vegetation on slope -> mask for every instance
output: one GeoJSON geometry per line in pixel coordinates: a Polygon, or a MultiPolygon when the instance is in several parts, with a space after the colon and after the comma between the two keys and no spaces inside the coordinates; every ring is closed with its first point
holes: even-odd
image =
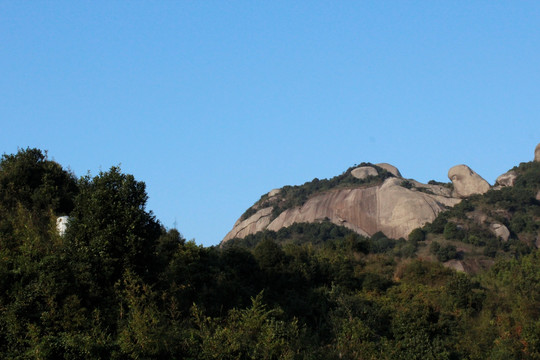
{"type": "MultiPolygon", "coordinates": [[[[490,270],[474,277],[445,268],[439,264],[397,256],[400,239],[390,248],[383,234],[367,239],[328,224],[296,224],[287,234],[267,232],[248,244],[237,243],[225,248],[203,247],[184,239],[176,229],[165,230],[145,207],[147,197],[144,184],[115,167],[94,177],[87,176],[77,180],[63,169],[55,182],[49,179],[62,168],[38,150],[28,149],[2,158],[0,165],[1,216],[0,221],[0,358],[13,359],[441,359],[540,359],[540,252],[531,248],[529,254],[498,260],[490,270]],[[59,236],[55,228],[55,216],[67,212],[72,216],[66,236],[59,236]],[[24,176],[19,174],[33,174],[35,168],[43,169],[39,176],[24,176]],[[64,208],[58,199],[70,199],[64,208]]],[[[434,233],[417,230],[406,242],[426,243],[434,233]]],[[[529,214],[529,205],[515,204],[516,209],[525,207],[524,214],[529,214]]]]}
{"type": "Polygon", "coordinates": [[[484,255],[494,258],[499,254],[508,253],[518,256],[530,253],[536,246],[536,242],[540,233],[540,201],[536,198],[540,191],[540,163],[536,162],[520,163],[520,165],[512,169],[517,175],[515,185],[511,187],[504,187],[499,190],[490,190],[486,194],[471,196],[449,210],[441,213],[433,222],[425,225],[423,229],[430,239],[445,241],[453,241],[472,245],[482,248],[484,255]],[[496,235],[490,229],[490,225],[495,223],[505,225],[510,231],[509,241],[505,241],[496,235]]]}
{"type": "Polygon", "coordinates": [[[384,169],[370,163],[361,163],[360,165],[356,165],[348,169],[343,173],[330,179],[324,179],[320,180],[316,178],[301,185],[290,186],[288,185],[280,189],[280,193],[276,196],[270,197],[266,194],[243,214],[240,219],[245,220],[255,213],[259,209],[273,207],[272,216],[274,219],[282,212],[288,209],[303,205],[309,198],[315,194],[339,188],[366,186],[370,186],[383,183],[386,178],[394,176],[391,173],[384,169]],[[352,170],[360,166],[369,166],[377,169],[379,175],[375,176],[369,176],[364,179],[358,179],[351,174],[352,170]]]}

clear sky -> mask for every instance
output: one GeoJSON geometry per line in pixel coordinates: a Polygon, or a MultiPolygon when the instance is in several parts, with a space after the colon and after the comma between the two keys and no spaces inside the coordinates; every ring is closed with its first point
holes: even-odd
{"type": "Polygon", "coordinates": [[[81,177],[120,164],[123,171],[146,183],[149,196],[148,207],[167,228],[176,226],[184,236],[206,246],[217,244],[232,227],[237,218],[263,194],[280,186],[301,184],[314,178],[329,178],[360,162],[387,162],[397,166],[405,177],[425,182],[431,179],[446,181],[448,168],[464,162],[492,184],[497,176],[523,161],[531,161],[540,138],[540,1],[74,1],[0,1],[0,153],[15,153],[18,148],[35,147],[49,151],[49,156],[81,177]]]}

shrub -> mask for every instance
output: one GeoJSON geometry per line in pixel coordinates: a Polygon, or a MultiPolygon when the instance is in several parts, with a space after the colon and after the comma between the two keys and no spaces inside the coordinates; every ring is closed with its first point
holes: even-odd
{"type": "Polygon", "coordinates": [[[430,247],[430,252],[436,256],[439,261],[444,262],[453,259],[455,259],[458,255],[456,247],[454,245],[450,245],[442,246],[437,242],[433,241],[430,247]]]}
{"type": "Polygon", "coordinates": [[[424,241],[425,239],[425,233],[421,228],[417,228],[412,231],[411,232],[408,237],[409,241],[419,242],[420,241],[424,241]]]}
{"type": "Polygon", "coordinates": [[[456,224],[452,222],[448,222],[445,226],[443,231],[444,237],[448,240],[463,240],[465,234],[464,233],[456,224]]]}

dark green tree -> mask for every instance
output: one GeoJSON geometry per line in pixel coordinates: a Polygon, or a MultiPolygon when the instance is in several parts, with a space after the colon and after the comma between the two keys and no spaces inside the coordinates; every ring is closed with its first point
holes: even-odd
{"type": "Polygon", "coordinates": [[[68,214],[73,208],[73,199],[77,191],[77,185],[74,175],[66,171],[57,163],[48,159],[47,153],[35,148],[20,149],[17,154],[3,155],[0,161],[0,205],[7,210],[13,209],[19,204],[28,209],[46,209],[51,208],[56,214],[68,214]]]}
{"type": "Polygon", "coordinates": [[[425,236],[426,236],[424,231],[420,228],[415,228],[417,229],[412,230],[408,237],[409,240],[415,242],[425,241],[425,236]]]}
{"type": "Polygon", "coordinates": [[[135,180],[132,175],[123,174],[118,167],[113,167],[107,172],[102,172],[96,177],[85,176],[79,182],[80,192],[76,198],[74,211],[65,238],[67,250],[78,275],[78,283],[82,286],[81,291],[88,294],[88,301],[98,303],[108,297],[114,284],[120,280],[124,272],[130,271],[145,281],[153,281],[156,274],[152,270],[157,267],[156,245],[162,232],[160,225],[151,212],[146,211],[147,196],[144,183],[135,180]]]}

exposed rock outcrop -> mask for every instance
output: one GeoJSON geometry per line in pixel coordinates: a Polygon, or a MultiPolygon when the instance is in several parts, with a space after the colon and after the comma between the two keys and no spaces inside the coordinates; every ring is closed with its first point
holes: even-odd
{"type": "Polygon", "coordinates": [[[494,223],[490,225],[490,229],[492,233],[496,236],[501,238],[504,242],[508,241],[508,240],[510,236],[510,232],[506,226],[502,224],[496,223],[494,223]]]}
{"type": "Polygon", "coordinates": [[[408,189],[400,185],[402,181],[401,179],[391,178],[385,181],[378,191],[378,229],[384,232],[388,237],[397,238],[402,237],[407,238],[408,234],[414,229],[434,220],[440,211],[445,210],[447,206],[453,206],[461,200],[419,191],[416,188],[408,189]]]}
{"type": "Polygon", "coordinates": [[[508,186],[514,186],[517,175],[515,171],[511,170],[499,176],[496,180],[496,181],[495,185],[503,187],[508,186]]]}
{"type": "Polygon", "coordinates": [[[268,197],[273,197],[277,195],[281,192],[281,189],[275,189],[271,190],[268,194],[268,197]]]}
{"type": "Polygon", "coordinates": [[[289,226],[296,222],[317,222],[327,219],[336,224],[345,226],[361,234],[366,235],[376,232],[376,222],[377,212],[376,208],[377,200],[377,187],[367,187],[367,188],[343,189],[333,190],[313,196],[302,206],[289,209],[284,211],[274,220],[269,224],[268,229],[276,231],[283,227],[289,226]]]}
{"type": "MultiPolygon", "coordinates": [[[[525,169],[531,169],[531,164],[521,165],[499,176],[493,187],[479,175],[466,165],[456,165],[447,172],[452,184],[434,181],[424,184],[412,179],[404,179],[396,167],[385,163],[374,164],[362,163],[360,167],[351,168],[339,176],[326,180],[314,180],[298,186],[286,186],[281,189],[275,189],[266,194],[243,215],[225,237],[222,243],[234,238],[240,238],[265,230],[277,231],[297,223],[329,222],[346,227],[364,236],[371,236],[380,231],[390,238],[407,238],[411,231],[433,221],[439,213],[457,204],[469,196],[486,193],[491,189],[501,189],[505,187],[522,186],[517,177],[525,174],[527,180],[530,175],[525,169]]],[[[480,199],[471,199],[472,207],[468,207],[463,218],[459,214],[456,224],[461,230],[472,231],[479,225],[482,231],[489,231],[503,242],[509,242],[510,236],[540,248],[540,235],[513,233],[501,222],[512,221],[512,212],[505,208],[492,210],[480,199]]],[[[469,273],[475,273],[492,265],[494,260],[487,257],[480,258],[459,256],[458,258],[445,262],[444,266],[469,273]]],[[[457,249],[458,254],[471,252],[467,245],[457,249]]],[[[540,143],[535,150],[535,161],[540,162],[540,143]]],[[[540,191],[536,191],[536,199],[540,201],[540,191]]],[[[532,164],[532,169],[536,171],[536,165],[532,164]]],[[[434,239],[427,238],[428,243],[434,239]]]]}
{"type": "Polygon", "coordinates": [[[448,173],[448,177],[454,185],[455,195],[460,198],[464,198],[476,194],[482,194],[486,192],[490,189],[489,183],[466,165],[458,165],[451,168],[448,173]]]}
{"type": "Polygon", "coordinates": [[[459,272],[466,272],[464,264],[462,261],[454,259],[447,261],[443,264],[443,265],[448,268],[452,269],[459,272]]]}
{"type": "Polygon", "coordinates": [[[375,165],[389,172],[395,176],[401,178],[402,176],[398,169],[394,166],[390,164],[386,163],[379,163],[375,165]]]}
{"type": "MultiPolygon", "coordinates": [[[[438,213],[458,203],[462,199],[420,191],[416,187],[408,188],[402,186],[403,180],[396,178],[388,178],[380,185],[365,187],[333,189],[310,197],[303,205],[287,209],[274,219],[270,220],[272,208],[265,208],[258,211],[246,220],[238,221],[233,228],[226,236],[223,241],[229,240],[236,237],[242,237],[266,229],[276,231],[283,227],[289,226],[296,222],[319,222],[325,220],[350,228],[360,234],[370,236],[379,231],[392,238],[407,237],[412,230],[434,220],[438,213]]],[[[429,185],[417,183],[428,189],[434,185],[429,185]]],[[[440,189],[436,190],[449,195],[440,189]]]]}
{"type": "Polygon", "coordinates": [[[373,167],[369,166],[362,166],[356,168],[351,171],[351,175],[361,180],[365,179],[369,176],[376,176],[378,175],[378,171],[373,167]]]}
{"type": "Polygon", "coordinates": [[[244,220],[239,219],[235,224],[232,230],[226,236],[223,241],[225,241],[234,238],[242,238],[248,235],[264,230],[270,224],[272,211],[273,207],[268,207],[259,210],[254,214],[244,220]]]}

